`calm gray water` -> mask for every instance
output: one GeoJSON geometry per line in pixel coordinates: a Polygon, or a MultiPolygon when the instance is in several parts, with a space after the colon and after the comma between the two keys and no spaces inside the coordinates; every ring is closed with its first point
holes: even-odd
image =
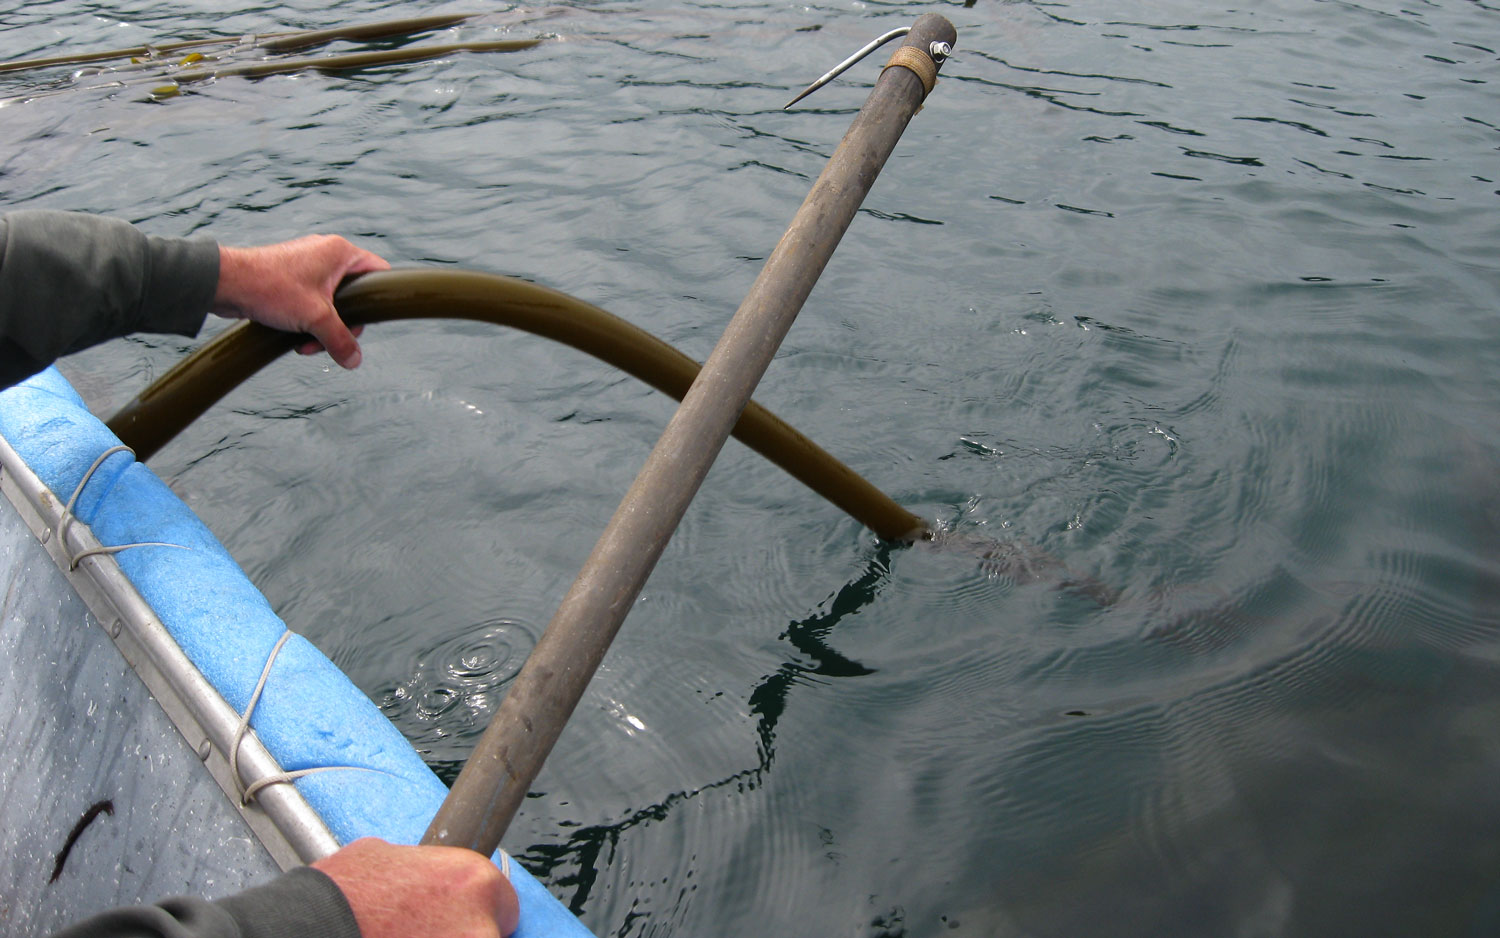
{"type": "MultiPolygon", "coordinates": [[[[1471,1],[1156,3],[575,3],[533,8],[483,4],[32,0],[0,11],[2,57],[484,8],[487,18],[443,37],[554,36],[536,50],[334,75],[222,80],[152,104],[143,85],[48,73],[0,75],[0,127],[0,203],[115,213],[154,231],[254,244],[315,230],[345,233],[397,263],[484,269],[531,278],[603,306],[704,357],[875,79],[873,61],[786,114],[789,95],[871,37],[939,8],[959,27],[959,55],[910,129],[762,384],[758,398],[914,510],[965,536],[1043,551],[1122,592],[1114,606],[984,567],[962,552],[890,548],[735,443],[718,462],[506,841],[601,936],[1491,935],[1500,933],[1500,322],[1500,7],[1471,1]]],[[[357,374],[308,358],[281,362],[216,408],[152,463],[223,539],[285,617],[342,665],[446,776],[455,772],[672,410],[666,400],[574,351],[475,324],[406,323],[370,329],[357,374]]],[[[64,367],[102,414],[129,398],[195,343],[143,336],[74,357],[64,367]]]]}

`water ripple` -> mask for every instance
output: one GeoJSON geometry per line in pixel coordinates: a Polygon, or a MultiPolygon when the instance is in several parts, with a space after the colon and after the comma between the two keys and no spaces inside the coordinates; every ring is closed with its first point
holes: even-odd
{"type": "Polygon", "coordinates": [[[407,677],[387,692],[379,703],[388,716],[402,726],[423,756],[447,761],[468,751],[486,727],[504,696],[503,690],[520,670],[536,641],[536,628],[517,621],[497,619],[452,629],[448,637],[422,649],[406,670],[407,677]]]}

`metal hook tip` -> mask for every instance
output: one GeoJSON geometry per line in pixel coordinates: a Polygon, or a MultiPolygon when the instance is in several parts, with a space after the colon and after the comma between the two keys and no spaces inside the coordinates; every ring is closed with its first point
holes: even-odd
{"type": "Polygon", "coordinates": [[[797,95],[783,106],[783,111],[788,111],[798,102],[809,95],[821,85],[814,85],[804,90],[797,95]]]}
{"type": "Polygon", "coordinates": [[[788,110],[799,101],[827,84],[839,75],[889,40],[907,35],[912,27],[901,27],[892,30],[874,40],[857,52],[840,63],[791,100],[782,110],[788,110]]]}

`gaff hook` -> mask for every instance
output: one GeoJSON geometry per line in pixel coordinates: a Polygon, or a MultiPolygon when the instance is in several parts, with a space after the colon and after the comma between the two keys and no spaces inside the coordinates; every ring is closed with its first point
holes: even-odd
{"type": "MultiPolygon", "coordinates": [[[[788,110],[796,103],[827,84],[878,48],[893,39],[905,36],[911,31],[911,27],[900,27],[883,34],[837,65],[810,85],[784,106],[782,110],[788,110]]],[[[940,65],[952,54],[952,46],[948,43],[934,40],[927,51],[935,63],[940,65]]]]}

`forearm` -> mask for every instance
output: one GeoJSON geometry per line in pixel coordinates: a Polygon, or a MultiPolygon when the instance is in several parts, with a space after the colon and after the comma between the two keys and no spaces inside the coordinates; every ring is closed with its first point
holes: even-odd
{"type": "Polygon", "coordinates": [[[172,898],[155,905],[117,909],[86,920],[55,934],[53,938],[254,938],[361,938],[354,916],[339,887],[327,875],[310,868],[299,868],[268,883],[216,902],[192,898],[172,898]]]}
{"type": "Polygon", "coordinates": [[[0,386],[5,386],[45,367],[60,356],[108,339],[139,331],[195,335],[213,303],[219,275],[219,249],[213,241],[149,237],[123,221],[81,214],[45,211],[23,211],[0,216],[0,386]]]}

